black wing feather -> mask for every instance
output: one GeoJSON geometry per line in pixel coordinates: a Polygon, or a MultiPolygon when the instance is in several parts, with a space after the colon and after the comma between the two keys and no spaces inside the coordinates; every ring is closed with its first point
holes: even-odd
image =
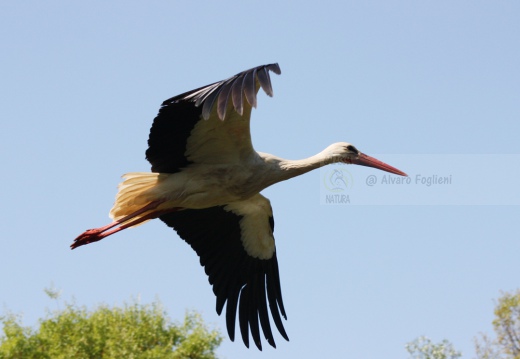
{"type": "Polygon", "coordinates": [[[222,86],[219,96],[217,104],[217,112],[218,116],[222,121],[223,119],[224,121],[227,108],[229,97],[233,83],[234,82],[229,82],[222,86]]]}
{"type": "Polygon", "coordinates": [[[146,158],[152,165],[151,172],[174,173],[179,172],[181,168],[188,166],[190,163],[184,155],[186,148],[188,139],[191,132],[197,123],[201,113],[201,109],[194,106],[190,103],[184,102],[180,102],[170,106],[163,106],[160,110],[152,125],[148,142],[149,146],[146,152],[146,158]]]}
{"type": "Polygon", "coordinates": [[[235,108],[238,114],[242,116],[243,114],[244,107],[243,106],[243,91],[244,75],[240,75],[240,76],[234,83],[231,90],[231,94],[234,108],[235,108]]]}
{"type": "MultiPolygon", "coordinates": [[[[226,323],[230,339],[234,340],[237,305],[241,335],[245,345],[249,346],[249,330],[257,347],[261,350],[260,325],[268,343],[275,348],[275,343],[269,322],[267,307],[266,294],[268,299],[270,311],[276,326],[284,338],[288,340],[279,312],[286,318],[281,292],[276,253],[269,259],[264,260],[249,256],[244,249],[241,241],[240,216],[230,211],[226,211],[222,205],[204,209],[187,209],[166,214],[159,217],[165,223],[176,230],[179,236],[185,240],[196,252],[200,258],[200,262],[209,278],[210,283],[216,296],[216,311],[220,315],[226,302],[226,323]]],[[[274,229],[274,222],[270,216],[269,225],[274,229]]]]}
{"type": "Polygon", "coordinates": [[[255,83],[256,69],[253,69],[255,70],[246,73],[244,79],[243,85],[244,91],[245,96],[248,102],[252,107],[256,108],[257,104],[256,99],[256,88],[255,83]]]}
{"type": "Polygon", "coordinates": [[[271,83],[268,72],[268,69],[264,68],[257,70],[258,79],[260,84],[262,88],[268,96],[272,97],[273,96],[273,92],[271,83]]]}

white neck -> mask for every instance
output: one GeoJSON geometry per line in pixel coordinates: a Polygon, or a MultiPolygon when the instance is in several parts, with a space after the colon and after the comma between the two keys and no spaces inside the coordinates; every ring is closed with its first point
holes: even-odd
{"type": "Polygon", "coordinates": [[[268,173],[265,179],[269,186],[275,183],[283,181],[306,173],[313,170],[338,161],[338,159],[330,153],[329,148],[327,148],[319,153],[308,158],[297,160],[289,160],[277,157],[273,155],[265,153],[258,153],[263,160],[266,167],[266,172],[268,173]]]}

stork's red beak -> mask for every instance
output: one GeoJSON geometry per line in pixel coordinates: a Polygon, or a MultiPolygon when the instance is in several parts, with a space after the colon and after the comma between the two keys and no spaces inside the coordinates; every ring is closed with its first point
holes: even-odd
{"type": "Polygon", "coordinates": [[[395,174],[403,176],[407,176],[407,174],[379,160],[365,154],[360,153],[357,159],[353,159],[352,162],[354,164],[371,167],[395,174]]]}

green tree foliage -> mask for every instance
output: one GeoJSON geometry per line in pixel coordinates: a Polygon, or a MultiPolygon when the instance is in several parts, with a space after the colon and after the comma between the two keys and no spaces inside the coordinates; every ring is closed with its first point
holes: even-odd
{"type": "Polygon", "coordinates": [[[407,343],[405,347],[406,349],[413,359],[457,359],[462,356],[461,352],[455,350],[452,344],[447,340],[443,340],[441,343],[437,344],[432,343],[431,339],[424,336],[421,336],[411,342],[407,343]]]}
{"type": "Polygon", "coordinates": [[[475,340],[475,346],[478,359],[520,359],[520,289],[515,293],[504,293],[499,299],[494,311],[495,317],[493,321],[493,325],[496,336],[494,340],[487,337],[486,335],[482,334],[481,337],[475,340]]]}
{"type": "Polygon", "coordinates": [[[171,322],[160,304],[154,303],[150,305],[126,304],[122,307],[110,307],[102,305],[91,311],[68,303],[64,309],[48,313],[46,318],[40,320],[37,330],[22,326],[20,317],[10,313],[0,318],[3,328],[3,333],[0,337],[0,359],[63,359],[68,358],[84,359],[97,358],[138,359],[159,358],[178,359],[182,358],[201,359],[209,359],[216,358],[215,351],[222,341],[219,331],[207,329],[198,313],[187,313],[183,323],[175,324],[171,322]]]}

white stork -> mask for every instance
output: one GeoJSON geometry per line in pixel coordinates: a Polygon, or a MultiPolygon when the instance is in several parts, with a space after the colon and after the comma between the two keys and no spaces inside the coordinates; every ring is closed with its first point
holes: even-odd
{"type": "Polygon", "coordinates": [[[270,64],[250,69],[225,80],[187,92],[164,101],[151,127],[146,158],[152,164],[151,173],[129,173],[124,175],[113,207],[110,212],[113,222],[103,227],[87,230],[75,239],[71,248],[98,241],[121,230],[141,224],[150,219],[159,218],[178,233],[197,253],[216,295],[216,311],[220,315],[226,303],[226,323],[230,340],[234,340],[237,309],[241,335],[245,345],[249,348],[249,330],[257,347],[261,350],[260,326],[269,345],[276,347],[270,325],[268,309],[277,328],[284,339],[289,340],[280,317],[286,318],[282,297],[273,231],[274,225],[272,209],[269,200],[260,194],[262,190],[274,184],[311,171],[327,164],[339,162],[373,167],[398,175],[407,176],[401,171],[360,152],[353,145],[343,142],[333,144],[314,156],[300,160],[289,160],[253,150],[250,134],[250,115],[257,102],[256,95],[261,87],[269,96],[273,95],[269,72],[281,73],[278,64],[270,64]]]}

